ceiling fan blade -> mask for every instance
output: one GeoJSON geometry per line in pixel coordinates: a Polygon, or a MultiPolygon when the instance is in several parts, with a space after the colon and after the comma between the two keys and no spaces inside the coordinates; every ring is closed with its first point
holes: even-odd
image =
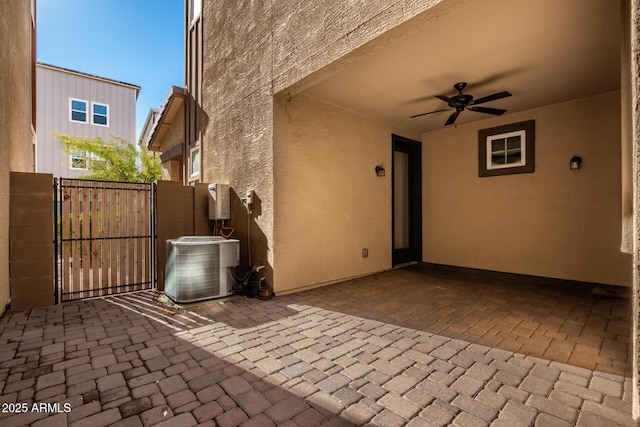
{"type": "Polygon", "coordinates": [[[504,114],[507,110],[502,109],[483,107],[469,107],[466,109],[473,111],[483,113],[496,115],[500,115],[504,114]]]}
{"type": "Polygon", "coordinates": [[[453,102],[452,99],[444,95],[436,95],[435,97],[440,99],[449,104],[451,104],[453,102]]]}
{"type": "Polygon", "coordinates": [[[411,116],[410,117],[410,118],[414,118],[418,117],[435,113],[447,111],[450,111],[450,109],[439,109],[441,110],[437,110],[420,114],[415,115],[411,116]]]}
{"type": "Polygon", "coordinates": [[[453,124],[456,120],[460,112],[456,110],[451,114],[445,124],[445,126],[447,126],[453,124]]]}
{"type": "Polygon", "coordinates": [[[475,105],[495,100],[503,98],[512,96],[512,94],[506,91],[496,93],[488,96],[477,99],[471,102],[469,105],[475,105]]]}

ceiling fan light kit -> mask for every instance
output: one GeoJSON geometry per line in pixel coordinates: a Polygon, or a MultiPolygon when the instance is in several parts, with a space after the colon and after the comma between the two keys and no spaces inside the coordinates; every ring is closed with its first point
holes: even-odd
{"type": "Polygon", "coordinates": [[[445,127],[454,124],[460,113],[467,109],[471,111],[495,115],[502,115],[507,111],[503,109],[476,106],[476,105],[512,96],[508,91],[503,91],[474,100],[473,95],[462,93],[468,84],[465,82],[459,82],[453,85],[453,86],[459,93],[451,97],[444,95],[436,95],[437,98],[447,103],[449,108],[432,111],[411,116],[410,118],[414,118],[439,112],[454,110],[445,123],[445,127]]]}

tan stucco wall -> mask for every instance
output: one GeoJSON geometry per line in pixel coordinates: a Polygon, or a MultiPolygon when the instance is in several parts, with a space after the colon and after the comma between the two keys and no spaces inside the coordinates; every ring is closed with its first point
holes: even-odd
{"type": "Polygon", "coordinates": [[[423,237],[423,259],[428,262],[573,280],[631,286],[631,257],[620,252],[621,209],[620,170],[620,92],[614,92],[518,113],[502,117],[423,134],[423,237]],[[535,119],[535,173],[478,178],[478,129],[535,119]],[[574,171],[569,170],[569,161],[574,154],[583,157],[582,170],[574,171]]]}
{"type": "Polygon", "coordinates": [[[640,194],[638,190],[640,171],[640,0],[626,0],[630,2],[629,11],[629,23],[631,35],[630,54],[631,70],[629,74],[631,93],[631,105],[632,117],[630,122],[632,138],[632,147],[633,193],[634,222],[633,227],[633,284],[632,315],[631,319],[633,328],[632,339],[633,351],[632,355],[633,373],[633,416],[636,421],[640,420],[640,242],[638,238],[640,227],[640,194]]]}
{"type": "MultiPolygon", "coordinates": [[[[248,189],[255,192],[260,207],[251,214],[251,259],[253,264],[264,264],[268,283],[273,283],[274,250],[278,244],[274,239],[274,128],[273,97],[279,92],[295,94],[310,84],[329,75],[375,48],[367,43],[385,33],[385,38],[376,40],[376,46],[408,30],[401,24],[435,5],[439,9],[427,18],[436,20],[440,14],[439,0],[421,1],[400,0],[381,2],[347,2],[336,0],[293,3],[287,0],[276,0],[272,2],[240,2],[229,0],[218,2],[204,2],[202,14],[203,23],[202,144],[203,182],[229,183],[235,195],[243,196],[248,189]]],[[[247,261],[247,216],[236,199],[234,209],[235,214],[230,223],[236,230],[234,237],[241,239],[242,264],[247,261]]],[[[446,7],[450,9],[462,2],[449,0],[446,7]]]]}
{"type": "Polygon", "coordinates": [[[391,268],[391,133],[418,139],[420,135],[413,135],[368,117],[305,95],[297,95],[288,104],[284,97],[277,97],[275,111],[274,159],[275,209],[275,245],[276,262],[274,268],[275,291],[281,292],[371,273],[391,268]],[[388,171],[385,177],[376,177],[375,168],[379,164],[388,171]],[[362,251],[366,247],[369,257],[363,258],[362,251]]]}
{"type": "Polygon", "coordinates": [[[0,76],[0,93],[4,99],[0,110],[0,180],[0,315],[3,311],[10,297],[9,286],[9,200],[10,170],[19,171],[33,171],[33,135],[31,129],[31,11],[29,1],[0,2],[0,76]]]}

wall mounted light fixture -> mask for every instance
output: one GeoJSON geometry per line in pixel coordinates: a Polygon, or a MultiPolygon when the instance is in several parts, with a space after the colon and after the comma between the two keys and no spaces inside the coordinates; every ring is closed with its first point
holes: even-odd
{"type": "Polygon", "coordinates": [[[379,165],[375,167],[375,169],[376,175],[380,177],[384,177],[385,175],[385,169],[381,166],[379,165]]]}
{"type": "Polygon", "coordinates": [[[577,170],[581,168],[582,159],[578,156],[573,156],[570,161],[570,169],[573,170],[577,170]]]}

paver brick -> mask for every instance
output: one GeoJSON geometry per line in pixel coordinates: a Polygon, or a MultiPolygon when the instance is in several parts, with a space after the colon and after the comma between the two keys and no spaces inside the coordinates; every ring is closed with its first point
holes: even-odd
{"type": "Polygon", "coordinates": [[[395,393],[388,393],[377,402],[394,413],[406,419],[409,419],[415,415],[420,411],[420,407],[410,400],[402,397],[395,393]]]}
{"type": "Polygon", "coordinates": [[[522,403],[515,401],[509,401],[502,410],[499,415],[499,419],[503,420],[514,425],[531,425],[537,414],[537,410],[522,403]]]}
{"type": "Polygon", "coordinates": [[[182,390],[166,397],[166,401],[173,410],[190,402],[197,400],[195,395],[189,390],[182,390]]]}
{"type": "Polygon", "coordinates": [[[224,412],[223,408],[215,401],[211,401],[211,402],[204,404],[193,410],[193,414],[198,422],[203,422],[207,420],[211,420],[224,412]]]}
{"type": "Polygon", "coordinates": [[[144,426],[148,426],[155,425],[174,416],[171,409],[167,406],[162,406],[156,406],[140,414],[140,417],[144,426]]]}
{"type": "Polygon", "coordinates": [[[582,407],[582,412],[590,413],[609,421],[620,425],[633,427],[637,426],[629,413],[625,413],[606,406],[597,404],[591,401],[585,401],[582,407]]]}
{"type": "Polygon", "coordinates": [[[108,375],[106,368],[97,368],[99,369],[94,369],[86,371],[73,375],[68,375],[66,379],[67,386],[70,386],[86,382],[86,381],[95,380],[99,378],[104,377],[108,375]]]}
{"type": "Polygon", "coordinates": [[[465,394],[469,396],[474,396],[477,392],[483,388],[484,384],[483,382],[472,377],[467,375],[461,375],[450,387],[451,389],[459,393],[465,394]]]}
{"type": "Polygon", "coordinates": [[[215,418],[216,424],[220,427],[230,427],[239,425],[248,419],[247,415],[239,408],[237,407],[223,413],[215,418]]]}
{"type": "Polygon", "coordinates": [[[254,390],[250,391],[237,397],[234,399],[238,405],[245,413],[251,417],[255,416],[267,410],[267,409],[273,405],[260,393],[254,390]]]}
{"type": "MultiPolygon", "coordinates": [[[[127,380],[128,385],[133,389],[147,384],[153,383],[160,380],[165,377],[164,373],[159,371],[148,373],[138,376],[137,376],[127,380]]],[[[127,374],[124,374],[125,379],[127,374]]],[[[146,369],[143,371],[146,372],[146,369]]]]}
{"type": "Polygon", "coordinates": [[[265,410],[265,413],[274,423],[279,424],[294,417],[309,407],[309,405],[302,399],[296,396],[293,396],[265,410]]]}
{"type": "Polygon", "coordinates": [[[328,418],[334,415],[342,412],[345,408],[343,404],[335,397],[321,390],[312,395],[307,397],[304,401],[313,407],[326,417],[328,418]]]}
{"type": "MultiPolygon", "coordinates": [[[[116,364],[117,362],[115,355],[111,353],[93,357],[92,356],[91,362],[93,369],[96,369],[110,366],[116,364]]],[[[108,351],[112,351],[109,348],[108,351]]]]}
{"type": "Polygon", "coordinates": [[[39,390],[60,384],[64,384],[66,379],[63,371],[56,371],[44,375],[38,376],[35,389],[39,390]]]}
{"type": "Polygon", "coordinates": [[[182,390],[186,390],[188,387],[187,383],[179,375],[175,375],[170,377],[162,379],[158,383],[159,388],[165,396],[167,396],[182,390]]]}
{"type": "Polygon", "coordinates": [[[97,382],[97,389],[102,392],[113,389],[117,387],[121,387],[126,385],[124,377],[121,373],[113,373],[115,374],[105,376],[97,379],[96,384],[97,382]]]}
{"type": "Polygon", "coordinates": [[[605,378],[595,376],[592,377],[589,385],[589,389],[617,398],[622,396],[623,386],[621,382],[616,381],[605,378]]]}
{"type": "Polygon", "coordinates": [[[150,400],[147,396],[142,398],[138,399],[124,403],[119,406],[120,413],[123,418],[127,418],[132,416],[137,415],[147,410],[151,409],[152,405],[150,400]]]}
{"type": "Polygon", "coordinates": [[[344,375],[337,373],[326,378],[322,380],[316,384],[318,388],[327,392],[328,393],[332,393],[343,387],[347,385],[351,382],[350,378],[344,375]]]}
{"type": "Polygon", "coordinates": [[[533,394],[544,396],[548,395],[554,384],[553,382],[537,376],[533,375],[528,375],[522,382],[519,387],[524,390],[533,394]]]}
{"type": "Polygon", "coordinates": [[[115,408],[100,412],[72,423],[70,427],[100,427],[107,426],[116,422],[121,419],[120,411],[115,408]]]}
{"type": "Polygon", "coordinates": [[[253,390],[252,386],[243,378],[239,376],[234,376],[236,377],[229,378],[222,381],[219,384],[230,396],[235,397],[246,393],[253,390]]]}
{"type": "Polygon", "coordinates": [[[460,393],[451,403],[451,404],[477,417],[489,422],[496,418],[498,414],[498,410],[466,395],[460,393]]]}
{"type": "Polygon", "coordinates": [[[357,403],[346,408],[342,414],[344,416],[355,424],[358,425],[364,425],[374,417],[377,413],[367,406],[361,403],[357,403]]]}
{"type": "Polygon", "coordinates": [[[404,425],[406,421],[405,419],[393,412],[386,409],[376,415],[370,422],[374,425],[389,427],[400,427],[404,425]]]}
{"type": "Polygon", "coordinates": [[[559,381],[554,384],[554,389],[565,392],[572,395],[579,397],[585,400],[589,400],[599,402],[602,400],[602,395],[599,391],[593,390],[573,384],[568,382],[563,381],[559,381]]]}
{"type": "Polygon", "coordinates": [[[156,427],[189,427],[196,426],[198,423],[190,413],[184,413],[165,420],[157,424],[156,423],[156,427]]]}
{"type": "Polygon", "coordinates": [[[527,402],[528,405],[540,411],[562,419],[568,422],[573,423],[575,420],[577,415],[577,411],[558,402],[542,397],[535,395],[531,395],[527,402]]]}
{"type": "Polygon", "coordinates": [[[81,419],[86,418],[91,415],[98,413],[102,409],[99,401],[93,401],[80,406],[73,406],[71,411],[67,414],[68,416],[68,420],[70,423],[77,420],[81,419]]]}

